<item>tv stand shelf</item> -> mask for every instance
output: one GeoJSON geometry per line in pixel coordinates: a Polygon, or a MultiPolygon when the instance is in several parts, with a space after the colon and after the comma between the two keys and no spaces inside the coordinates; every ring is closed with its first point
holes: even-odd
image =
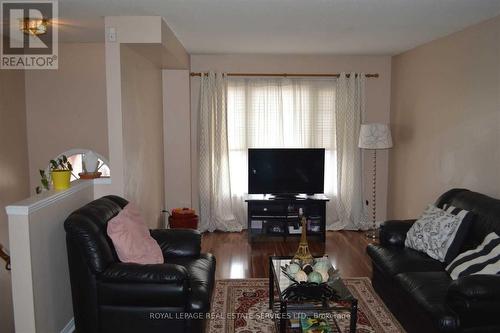
{"type": "Polygon", "coordinates": [[[248,205],[248,238],[250,242],[260,239],[265,239],[271,237],[279,237],[286,241],[289,238],[296,238],[301,236],[301,230],[299,216],[299,209],[302,208],[307,220],[307,233],[308,237],[318,239],[324,242],[326,233],[326,204],[329,200],[324,194],[278,197],[270,195],[256,194],[249,194],[245,200],[248,205]]]}

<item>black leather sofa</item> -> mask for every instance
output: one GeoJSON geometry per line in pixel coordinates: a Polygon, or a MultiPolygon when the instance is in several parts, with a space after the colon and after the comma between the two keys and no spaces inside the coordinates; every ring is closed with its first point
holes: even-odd
{"type": "MultiPolygon", "coordinates": [[[[380,245],[369,244],[367,251],[373,262],[373,287],[408,332],[500,332],[500,275],[474,275],[463,277],[453,281],[445,270],[445,265],[419,252],[403,247],[407,232],[415,220],[387,221],[382,224],[380,231],[380,245]]],[[[500,233],[500,201],[478,193],[463,189],[453,189],[443,194],[436,203],[439,208],[445,203],[471,211],[476,215],[460,252],[477,247],[490,232],[500,233]]]]}
{"type": "Polygon", "coordinates": [[[106,231],[108,221],[117,214],[128,203],[125,199],[115,196],[106,196],[90,203],[72,213],[65,222],[69,268],[70,274],[75,325],[77,333],[129,333],[146,332],[150,333],[181,332],[202,332],[204,327],[203,315],[209,311],[216,264],[214,256],[200,253],[200,233],[193,230],[171,230],[159,229],[150,231],[153,238],[160,244],[165,260],[165,264],[143,265],[120,262],[106,231]]]}

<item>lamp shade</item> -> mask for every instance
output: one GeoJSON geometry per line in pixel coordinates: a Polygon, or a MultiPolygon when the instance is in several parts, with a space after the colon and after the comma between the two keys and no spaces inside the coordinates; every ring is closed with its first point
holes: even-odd
{"type": "Polygon", "coordinates": [[[387,149],[393,147],[392,139],[389,126],[385,124],[375,123],[369,123],[367,124],[362,124],[361,126],[358,147],[365,149],[387,149]]]}

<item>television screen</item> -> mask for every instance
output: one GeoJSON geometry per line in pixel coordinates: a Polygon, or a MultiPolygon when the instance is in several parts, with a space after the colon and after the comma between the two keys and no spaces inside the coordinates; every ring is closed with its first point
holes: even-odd
{"type": "Polygon", "coordinates": [[[324,173],[325,153],[324,149],[258,149],[248,149],[248,194],[297,194],[304,193],[309,194],[324,193],[324,173]]]}

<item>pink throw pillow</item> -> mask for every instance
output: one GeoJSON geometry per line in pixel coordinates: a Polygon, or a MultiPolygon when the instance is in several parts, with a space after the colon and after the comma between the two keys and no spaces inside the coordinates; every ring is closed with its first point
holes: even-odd
{"type": "Polygon", "coordinates": [[[128,203],[121,212],[109,221],[107,227],[107,234],[111,239],[121,262],[144,264],[160,264],[164,263],[163,255],[160,246],[151,236],[148,228],[143,218],[135,205],[128,203]]]}

